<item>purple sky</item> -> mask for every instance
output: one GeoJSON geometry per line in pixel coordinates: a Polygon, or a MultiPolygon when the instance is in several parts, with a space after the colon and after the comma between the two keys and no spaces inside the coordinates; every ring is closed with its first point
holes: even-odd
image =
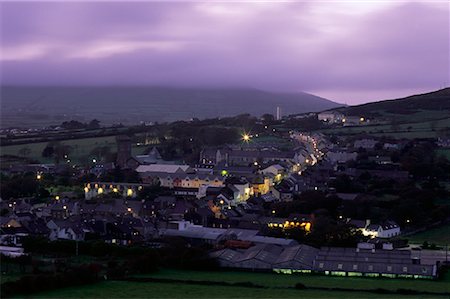
{"type": "Polygon", "coordinates": [[[242,2],[78,2],[71,3],[46,2],[0,2],[1,47],[0,58],[2,84],[27,84],[58,85],[95,84],[205,86],[247,86],[266,90],[310,92],[342,103],[353,104],[435,90],[450,85],[449,43],[450,17],[448,1],[328,1],[280,2],[276,1],[242,2]]]}

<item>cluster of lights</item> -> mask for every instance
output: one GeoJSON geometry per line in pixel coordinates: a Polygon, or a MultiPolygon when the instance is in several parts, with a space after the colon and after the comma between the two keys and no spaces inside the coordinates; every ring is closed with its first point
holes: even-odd
{"type": "Polygon", "coordinates": [[[280,228],[287,229],[299,227],[303,228],[306,232],[310,232],[311,227],[311,223],[309,222],[290,222],[286,220],[284,223],[268,223],[268,227],[271,228],[280,228]]]}

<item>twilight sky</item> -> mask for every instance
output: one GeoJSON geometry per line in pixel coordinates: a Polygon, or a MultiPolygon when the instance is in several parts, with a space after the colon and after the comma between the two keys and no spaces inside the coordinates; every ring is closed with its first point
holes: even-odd
{"type": "Polygon", "coordinates": [[[307,91],[342,103],[353,104],[435,90],[450,85],[450,5],[448,1],[327,1],[188,2],[58,2],[0,2],[1,47],[0,58],[1,84],[64,85],[144,85],[209,86],[214,87],[241,86],[280,91],[307,91]]]}

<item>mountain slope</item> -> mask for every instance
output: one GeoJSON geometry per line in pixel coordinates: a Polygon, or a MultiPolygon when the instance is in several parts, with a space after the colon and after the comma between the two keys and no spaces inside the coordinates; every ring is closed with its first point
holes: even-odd
{"type": "Polygon", "coordinates": [[[223,89],[151,87],[21,87],[3,86],[2,91],[2,127],[17,126],[20,122],[21,126],[36,126],[44,124],[57,124],[67,119],[88,120],[96,118],[105,124],[119,122],[132,124],[141,121],[169,121],[190,119],[194,117],[203,118],[221,117],[247,113],[258,116],[267,113],[275,114],[277,107],[281,107],[283,114],[288,114],[320,111],[337,107],[339,104],[330,101],[307,93],[277,93],[245,88],[223,89]]]}
{"type": "Polygon", "coordinates": [[[396,114],[407,115],[422,112],[430,114],[431,111],[438,111],[450,114],[450,88],[443,89],[423,94],[409,96],[404,98],[369,103],[361,105],[344,107],[336,109],[348,115],[361,116],[359,115],[372,116],[379,116],[385,114],[396,114]]]}

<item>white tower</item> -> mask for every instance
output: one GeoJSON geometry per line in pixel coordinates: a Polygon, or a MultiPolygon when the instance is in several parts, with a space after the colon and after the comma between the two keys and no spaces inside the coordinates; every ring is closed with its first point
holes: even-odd
{"type": "Polygon", "coordinates": [[[281,107],[277,106],[276,119],[277,120],[281,120],[282,116],[281,115],[281,107]]]}

